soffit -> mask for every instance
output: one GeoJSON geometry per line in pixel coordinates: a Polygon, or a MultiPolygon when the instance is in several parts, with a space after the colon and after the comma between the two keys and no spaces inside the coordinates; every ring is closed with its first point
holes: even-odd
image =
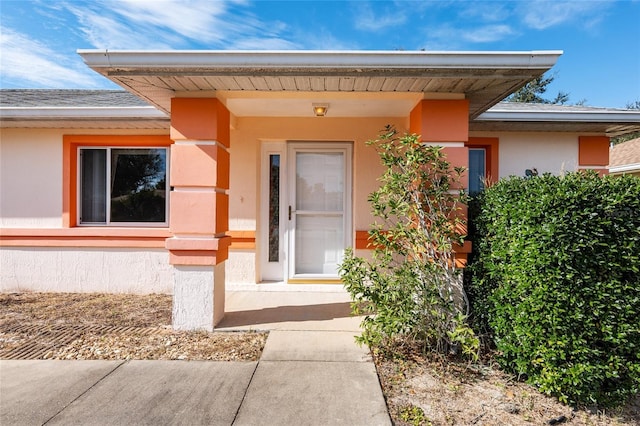
{"type": "Polygon", "coordinates": [[[120,52],[90,50],[79,52],[91,68],[165,112],[170,113],[170,99],[177,96],[225,95],[221,97],[232,114],[239,116],[277,116],[312,117],[311,103],[317,98],[330,105],[328,115],[334,117],[382,116],[408,116],[412,108],[421,98],[449,94],[462,94],[470,103],[470,118],[475,117],[529,81],[541,75],[554,64],[561,52],[326,52],[322,51],[256,52],[212,51],[120,52]],[[401,99],[393,96],[399,93],[412,95],[401,99]],[[367,102],[357,102],[360,95],[366,95],[367,102]],[[261,94],[265,96],[245,97],[245,93],[261,94]],[[291,94],[305,94],[304,100],[291,94]]]}

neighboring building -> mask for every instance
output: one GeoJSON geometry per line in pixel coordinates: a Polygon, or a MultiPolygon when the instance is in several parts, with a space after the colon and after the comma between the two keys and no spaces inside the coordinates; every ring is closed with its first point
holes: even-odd
{"type": "Polygon", "coordinates": [[[610,153],[609,174],[616,175],[628,174],[640,177],[640,138],[636,138],[610,147],[610,153]]]}
{"type": "MultiPolygon", "coordinates": [[[[607,173],[609,137],[640,130],[640,111],[502,103],[498,102],[552,67],[562,52],[452,52],[194,51],[139,52],[79,51],[89,66],[128,91],[4,90],[1,95],[0,193],[1,291],[37,291],[165,292],[174,294],[174,327],[211,329],[224,313],[224,289],[301,283],[314,284],[339,283],[336,269],[347,246],[354,246],[359,255],[367,252],[367,232],[373,220],[367,200],[383,170],[374,149],[365,144],[389,124],[400,130],[420,134],[425,143],[443,146],[453,165],[469,167],[463,184],[472,191],[481,190],[481,179],[494,180],[535,168],[539,173],[592,169],[607,173]]],[[[463,264],[468,245],[456,255],[463,264]]]]}

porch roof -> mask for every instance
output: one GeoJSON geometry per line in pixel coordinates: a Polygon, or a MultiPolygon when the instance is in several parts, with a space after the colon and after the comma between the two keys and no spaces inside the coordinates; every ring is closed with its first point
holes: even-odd
{"type": "Polygon", "coordinates": [[[406,116],[421,99],[468,99],[470,103],[470,120],[475,118],[529,81],[543,74],[556,63],[562,51],[475,52],[382,51],[134,51],[78,50],[89,67],[168,114],[172,96],[215,96],[221,99],[234,116],[283,116],[298,117],[313,116],[311,104],[315,102],[329,104],[329,115],[334,117],[381,116],[406,116]]]}

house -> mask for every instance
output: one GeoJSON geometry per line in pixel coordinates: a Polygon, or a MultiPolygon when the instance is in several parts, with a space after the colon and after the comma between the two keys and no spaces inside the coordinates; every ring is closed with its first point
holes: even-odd
{"type": "Polygon", "coordinates": [[[611,146],[609,155],[610,159],[609,168],[609,173],[613,175],[619,175],[628,174],[640,177],[640,138],[636,138],[611,146]]]}
{"type": "MultiPolygon", "coordinates": [[[[375,149],[364,144],[387,125],[420,135],[424,143],[443,146],[452,164],[469,168],[462,184],[471,191],[481,190],[482,178],[494,180],[535,168],[541,173],[591,169],[607,174],[609,137],[640,130],[640,111],[499,103],[505,97],[553,67],[561,51],[490,52],[314,51],[129,51],[80,50],[86,64],[127,91],[53,90],[5,90],[1,92],[0,219],[0,281],[2,291],[161,292],[173,293],[173,324],[177,329],[212,329],[224,314],[224,289],[256,286],[339,283],[336,268],[346,247],[353,246],[360,255],[367,252],[367,231],[373,220],[367,201],[382,171],[375,149]]],[[[466,259],[467,245],[456,254],[460,264],[466,259]]]]}

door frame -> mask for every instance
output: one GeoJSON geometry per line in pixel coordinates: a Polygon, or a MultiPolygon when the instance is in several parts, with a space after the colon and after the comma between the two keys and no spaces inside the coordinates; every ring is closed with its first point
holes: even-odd
{"type": "Polygon", "coordinates": [[[353,245],[353,141],[296,141],[264,141],[261,145],[260,166],[260,209],[258,217],[260,221],[259,246],[259,255],[257,259],[260,271],[259,278],[262,283],[274,281],[288,283],[336,284],[341,282],[338,275],[316,274],[293,274],[292,269],[293,265],[295,245],[293,231],[294,221],[288,221],[288,207],[295,197],[292,193],[296,187],[290,183],[296,178],[292,174],[294,170],[295,152],[300,150],[310,152],[340,151],[344,153],[344,193],[343,205],[344,249],[353,245]],[[279,214],[280,262],[276,265],[269,265],[268,259],[269,247],[269,168],[269,159],[272,154],[280,155],[280,197],[279,214]]]}

